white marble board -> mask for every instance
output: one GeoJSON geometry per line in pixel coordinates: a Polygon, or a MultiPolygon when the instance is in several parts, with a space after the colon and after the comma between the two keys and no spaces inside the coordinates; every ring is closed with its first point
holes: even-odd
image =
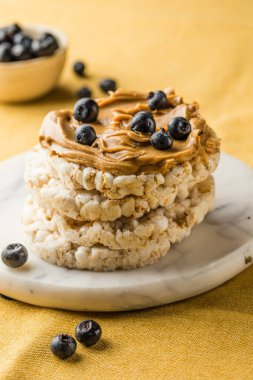
{"type": "MultiPolygon", "coordinates": [[[[29,260],[23,268],[15,269],[9,269],[0,261],[0,293],[21,301],[41,306],[73,310],[111,311],[118,310],[140,309],[165,304],[184,299],[197,295],[214,288],[235,276],[253,263],[253,170],[233,157],[223,154],[219,167],[215,175],[217,183],[216,205],[214,211],[209,214],[203,223],[195,228],[190,236],[172,248],[167,256],[154,265],[142,269],[102,273],[64,269],[45,262],[29,251],[29,260]]],[[[24,154],[0,163],[0,252],[8,244],[14,242],[25,242],[19,218],[20,212],[25,196],[25,189],[23,181],[25,158],[24,154]]]]}

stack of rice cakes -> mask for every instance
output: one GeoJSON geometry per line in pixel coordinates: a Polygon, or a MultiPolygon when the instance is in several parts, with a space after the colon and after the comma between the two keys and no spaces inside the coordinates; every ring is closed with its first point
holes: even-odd
{"type": "Polygon", "coordinates": [[[190,234],[193,226],[201,222],[213,205],[215,184],[212,175],[219,161],[219,141],[214,132],[201,117],[196,103],[186,104],[171,89],[166,92],[168,107],[158,110],[150,110],[146,94],[118,90],[104,99],[98,100],[99,110],[98,120],[91,124],[97,133],[97,140],[90,146],[83,146],[75,141],[75,131],[80,124],[70,111],[50,112],[44,120],[40,135],[40,143],[27,158],[25,180],[29,193],[23,212],[23,223],[32,250],[46,261],[65,267],[102,271],[136,268],[154,263],[169,252],[170,244],[178,242],[190,234]],[[185,118],[190,122],[191,132],[184,141],[174,141],[170,150],[158,150],[149,143],[150,136],[142,135],[131,130],[131,121],[136,114],[145,110],[152,113],[158,131],[167,126],[170,121],[177,117],[185,118]]]}

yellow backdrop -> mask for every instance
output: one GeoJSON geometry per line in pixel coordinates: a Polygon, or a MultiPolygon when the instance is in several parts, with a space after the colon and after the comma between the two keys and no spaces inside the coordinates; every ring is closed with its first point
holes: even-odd
{"type": "MultiPolygon", "coordinates": [[[[203,0],[195,1],[137,0],[133,1],[101,0],[38,0],[0,0],[0,24],[16,21],[24,23],[42,23],[54,25],[64,30],[70,38],[69,57],[60,87],[44,99],[21,105],[0,105],[0,159],[4,159],[27,149],[36,143],[39,126],[44,115],[49,110],[74,105],[73,93],[84,84],[90,85],[98,96],[97,83],[103,77],[114,77],[122,87],[144,90],[160,89],[171,85],[188,100],[199,100],[203,114],[222,139],[222,149],[253,166],[253,4],[252,0],[203,0]],[[70,64],[76,59],[82,59],[86,62],[90,80],[83,80],[73,77],[70,64]]],[[[0,347],[0,379],[17,380],[56,379],[212,379],[253,379],[252,353],[253,349],[253,266],[228,283],[204,295],[179,303],[146,311],[107,314],[75,313],[37,308],[13,301],[0,299],[1,342],[0,347]],[[78,355],[61,363],[50,354],[49,345],[52,336],[62,331],[73,334],[75,326],[80,320],[91,317],[99,321],[103,327],[105,340],[97,347],[89,349],[78,348],[78,355]]]]}

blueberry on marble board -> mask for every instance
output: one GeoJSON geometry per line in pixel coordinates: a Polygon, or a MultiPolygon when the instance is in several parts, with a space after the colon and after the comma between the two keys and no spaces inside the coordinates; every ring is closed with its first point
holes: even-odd
{"type": "Polygon", "coordinates": [[[9,267],[13,268],[17,268],[23,266],[26,262],[28,258],[28,252],[27,250],[22,244],[18,243],[12,243],[14,244],[9,244],[2,252],[1,257],[4,264],[9,267]]]}
{"type": "Polygon", "coordinates": [[[130,126],[132,131],[141,133],[146,134],[152,134],[155,132],[156,128],[156,123],[151,112],[145,111],[141,111],[137,113],[136,113],[130,123],[130,126]]]}
{"type": "Polygon", "coordinates": [[[148,104],[151,110],[158,110],[168,108],[169,104],[168,103],[167,97],[165,93],[163,91],[159,90],[159,91],[149,93],[147,99],[148,104]]]}
{"type": "Polygon", "coordinates": [[[102,334],[102,330],[100,325],[96,322],[92,320],[85,320],[78,324],[75,331],[75,335],[77,340],[81,343],[88,347],[89,347],[97,343],[100,339],[102,334]]]}
{"type": "Polygon", "coordinates": [[[83,98],[79,100],[78,100],[74,106],[74,115],[75,119],[79,121],[84,123],[88,122],[93,122],[97,119],[99,111],[99,107],[98,105],[93,99],[89,98],[83,98]]]}
{"type": "Polygon", "coordinates": [[[75,353],[77,346],[76,341],[74,338],[67,334],[61,334],[56,336],[52,339],[50,347],[53,354],[56,356],[61,359],[65,359],[71,356],[75,353]]]}
{"type": "Polygon", "coordinates": [[[162,128],[161,129],[153,134],[150,139],[150,142],[153,147],[159,150],[167,150],[171,148],[173,144],[173,140],[169,133],[164,130],[166,129],[162,128]]]}
{"type": "Polygon", "coordinates": [[[170,122],[168,126],[168,130],[173,139],[178,140],[186,140],[191,131],[191,127],[190,123],[186,118],[182,117],[174,117],[170,122]]]}

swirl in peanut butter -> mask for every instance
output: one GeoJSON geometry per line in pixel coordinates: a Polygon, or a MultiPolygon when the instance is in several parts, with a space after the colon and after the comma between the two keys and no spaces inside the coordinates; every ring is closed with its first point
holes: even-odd
{"type": "Polygon", "coordinates": [[[60,156],[68,161],[117,175],[126,175],[146,173],[165,173],[172,167],[179,163],[187,161],[200,154],[207,160],[207,153],[215,153],[219,151],[219,142],[214,133],[200,116],[198,112],[198,107],[196,103],[184,104],[181,98],[175,95],[173,91],[167,93],[169,108],[164,110],[153,111],[153,115],[156,122],[156,129],[164,128],[167,130],[169,121],[176,116],[186,117],[190,122],[192,131],[185,141],[174,141],[172,148],[166,151],[159,151],[149,144],[149,136],[136,133],[130,130],[130,122],[134,114],[142,110],[149,110],[146,99],[147,95],[131,91],[116,90],[106,98],[97,100],[100,108],[98,119],[95,123],[89,123],[96,131],[98,137],[91,147],[79,144],[75,141],[75,131],[79,124],[74,118],[71,111],[63,110],[49,113],[44,120],[40,133],[40,143],[42,147],[49,150],[51,154],[60,156]]]}

